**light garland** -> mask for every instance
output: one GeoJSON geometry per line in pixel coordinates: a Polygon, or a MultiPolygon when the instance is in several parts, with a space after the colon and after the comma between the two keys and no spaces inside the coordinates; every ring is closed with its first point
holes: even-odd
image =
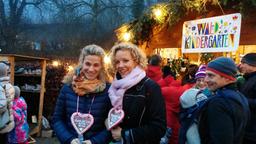
{"type": "Polygon", "coordinates": [[[70,72],[74,70],[74,67],[71,65],[69,65],[67,69],[69,73],[70,72]]]}
{"type": "Polygon", "coordinates": [[[52,64],[54,67],[58,67],[60,64],[60,62],[56,60],[55,59],[52,63],[52,64]]]}
{"type": "MultiPolygon", "coordinates": [[[[123,25],[118,29],[116,31],[117,36],[119,41],[129,41],[137,44],[145,42],[150,40],[152,36],[154,27],[162,28],[167,25],[171,26],[175,24],[184,16],[190,11],[205,12],[206,10],[206,6],[207,4],[212,5],[219,5],[224,2],[217,0],[191,0],[177,1],[173,1],[169,0],[171,1],[165,3],[161,3],[151,6],[140,18],[130,22],[123,25]]],[[[225,6],[225,1],[224,4],[225,6]]]]}
{"type": "Polygon", "coordinates": [[[127,42],[131,40],[131,32],[127,32],[123,33],[123,40],[127,42]]]}
{"type": "Polygon", "coordinates": [[[111,60],[109,56],[107,55],[105,55],[104,58],[104,62],[106,65],[110,64],[111,60]]]}
{"type": "Polygon", "coordinates": [[[167,4],[159,4],[155,6],[153,6],[151,11],[152,13],[152,17],[159,23],[164,23],[166,19],[166,18],[168,15],[167,8],[166,10],[167,4]]]}
{"type": "Polygon", "coordinates": [[[121,41],[128,42],[132,40],[133,38],[133,34],[131,30],[129,30],[129,25],[126,24],[124,25],[118,29],[116,31],[118,40],[121,41]]]}

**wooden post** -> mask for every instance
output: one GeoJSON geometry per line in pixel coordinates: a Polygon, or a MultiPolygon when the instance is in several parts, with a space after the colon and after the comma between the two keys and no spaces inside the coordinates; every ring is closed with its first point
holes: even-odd
{"type": "Polygon", "coordinates": [[[45,85],[46,69],[46,60],[41,60],[41,69],[42,67],[41,71],[42,69],[41,78],[41,82],[40,97],[39,109],[38,116],[38,129],[37,136],[40,136],[41,131],[42,119],[43,105],[44,101],[45,85]]]}
{"type": "Polygon", "coordinates": [[[14,56],[10,56],[9,58],[8,56],[8,60],[11,65],[10,66],[10,73],[11,71],[10,77],[10,81],[12,85],[14,85],[14,81],[15,67],[15,57],[14,56]]]}

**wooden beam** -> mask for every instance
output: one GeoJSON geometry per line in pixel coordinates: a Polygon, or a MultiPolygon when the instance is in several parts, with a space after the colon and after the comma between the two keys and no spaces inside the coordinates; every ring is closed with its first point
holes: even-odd
{"type": "Polygon", "coordinates": [[[37,136],[40,136],[40,132],[41,128],[43,108],[44,98],[45,89],[45,85],[46,69],[46,60],[42,60],[41,63],[42,72],[41,77],[41,83],[40,98],[39,108],[38,117],[38,127],[39,125],[37,136]]]}
{"type": "Polygon", "coordinates": [[[8,57],[8,61],[9,61],[11,65],[10,66],[10,73],[11,71],[10,78],[10,82],[13,86],[14,85],[14,81],[15,67],[15,57],[8,57]]]}

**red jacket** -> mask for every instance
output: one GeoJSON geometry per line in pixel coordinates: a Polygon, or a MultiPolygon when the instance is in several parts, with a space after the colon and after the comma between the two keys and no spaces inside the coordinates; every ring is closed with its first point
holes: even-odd
{"type": "Polygon", "coordinates": [[[178,135],[180,126],[178,117],[180,110],[180,103],[179,99],[183,92],[188,89],[192,87],[195,84],[187,84],[183,86],[182,87],[180,81],[172,80],[169,76],[169,78],[158,81],[158,82],[161,86],[162,94],[165,100],[166,108],[167,126],[173,129],[172,134],[169,144],[178,144],[178,135]],[[167,82],[172,82],[168,84],[167,82]],[[167,86],[165,85],[166,83],[167,85],[167,86]]]}
{"type": "Polygon", "coordinates": [[[156,82],[158,83],[160,87],[173,86],[180,86],[181,85],[181,81],[179,80],[175,80],[173,76],[170,75],[164,78],[162,78],[158,81],[156,82]]]}
{"type": "Polygon", "coordinates": [[[162,77],[162,71],[160,67],[161,66],[156,66],[148,65],[146,72],[146,75],[150,78],[156,82],[160,80],[162,77]]]}

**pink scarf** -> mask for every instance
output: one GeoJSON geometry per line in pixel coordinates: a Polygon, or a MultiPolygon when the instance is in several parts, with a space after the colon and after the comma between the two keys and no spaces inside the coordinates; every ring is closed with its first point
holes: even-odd
{"type": "Polygon", "coordinates": [[[119,80],[116,79],[118,78],[115,78],[110,87],[108,93],[109,91],[109,96],[113,107],[118,108],[122,108],[123,97],[126,90],[137,84],[146,76],[146,72],[144,70],[137,66],[125,77],[119,80]]]}

